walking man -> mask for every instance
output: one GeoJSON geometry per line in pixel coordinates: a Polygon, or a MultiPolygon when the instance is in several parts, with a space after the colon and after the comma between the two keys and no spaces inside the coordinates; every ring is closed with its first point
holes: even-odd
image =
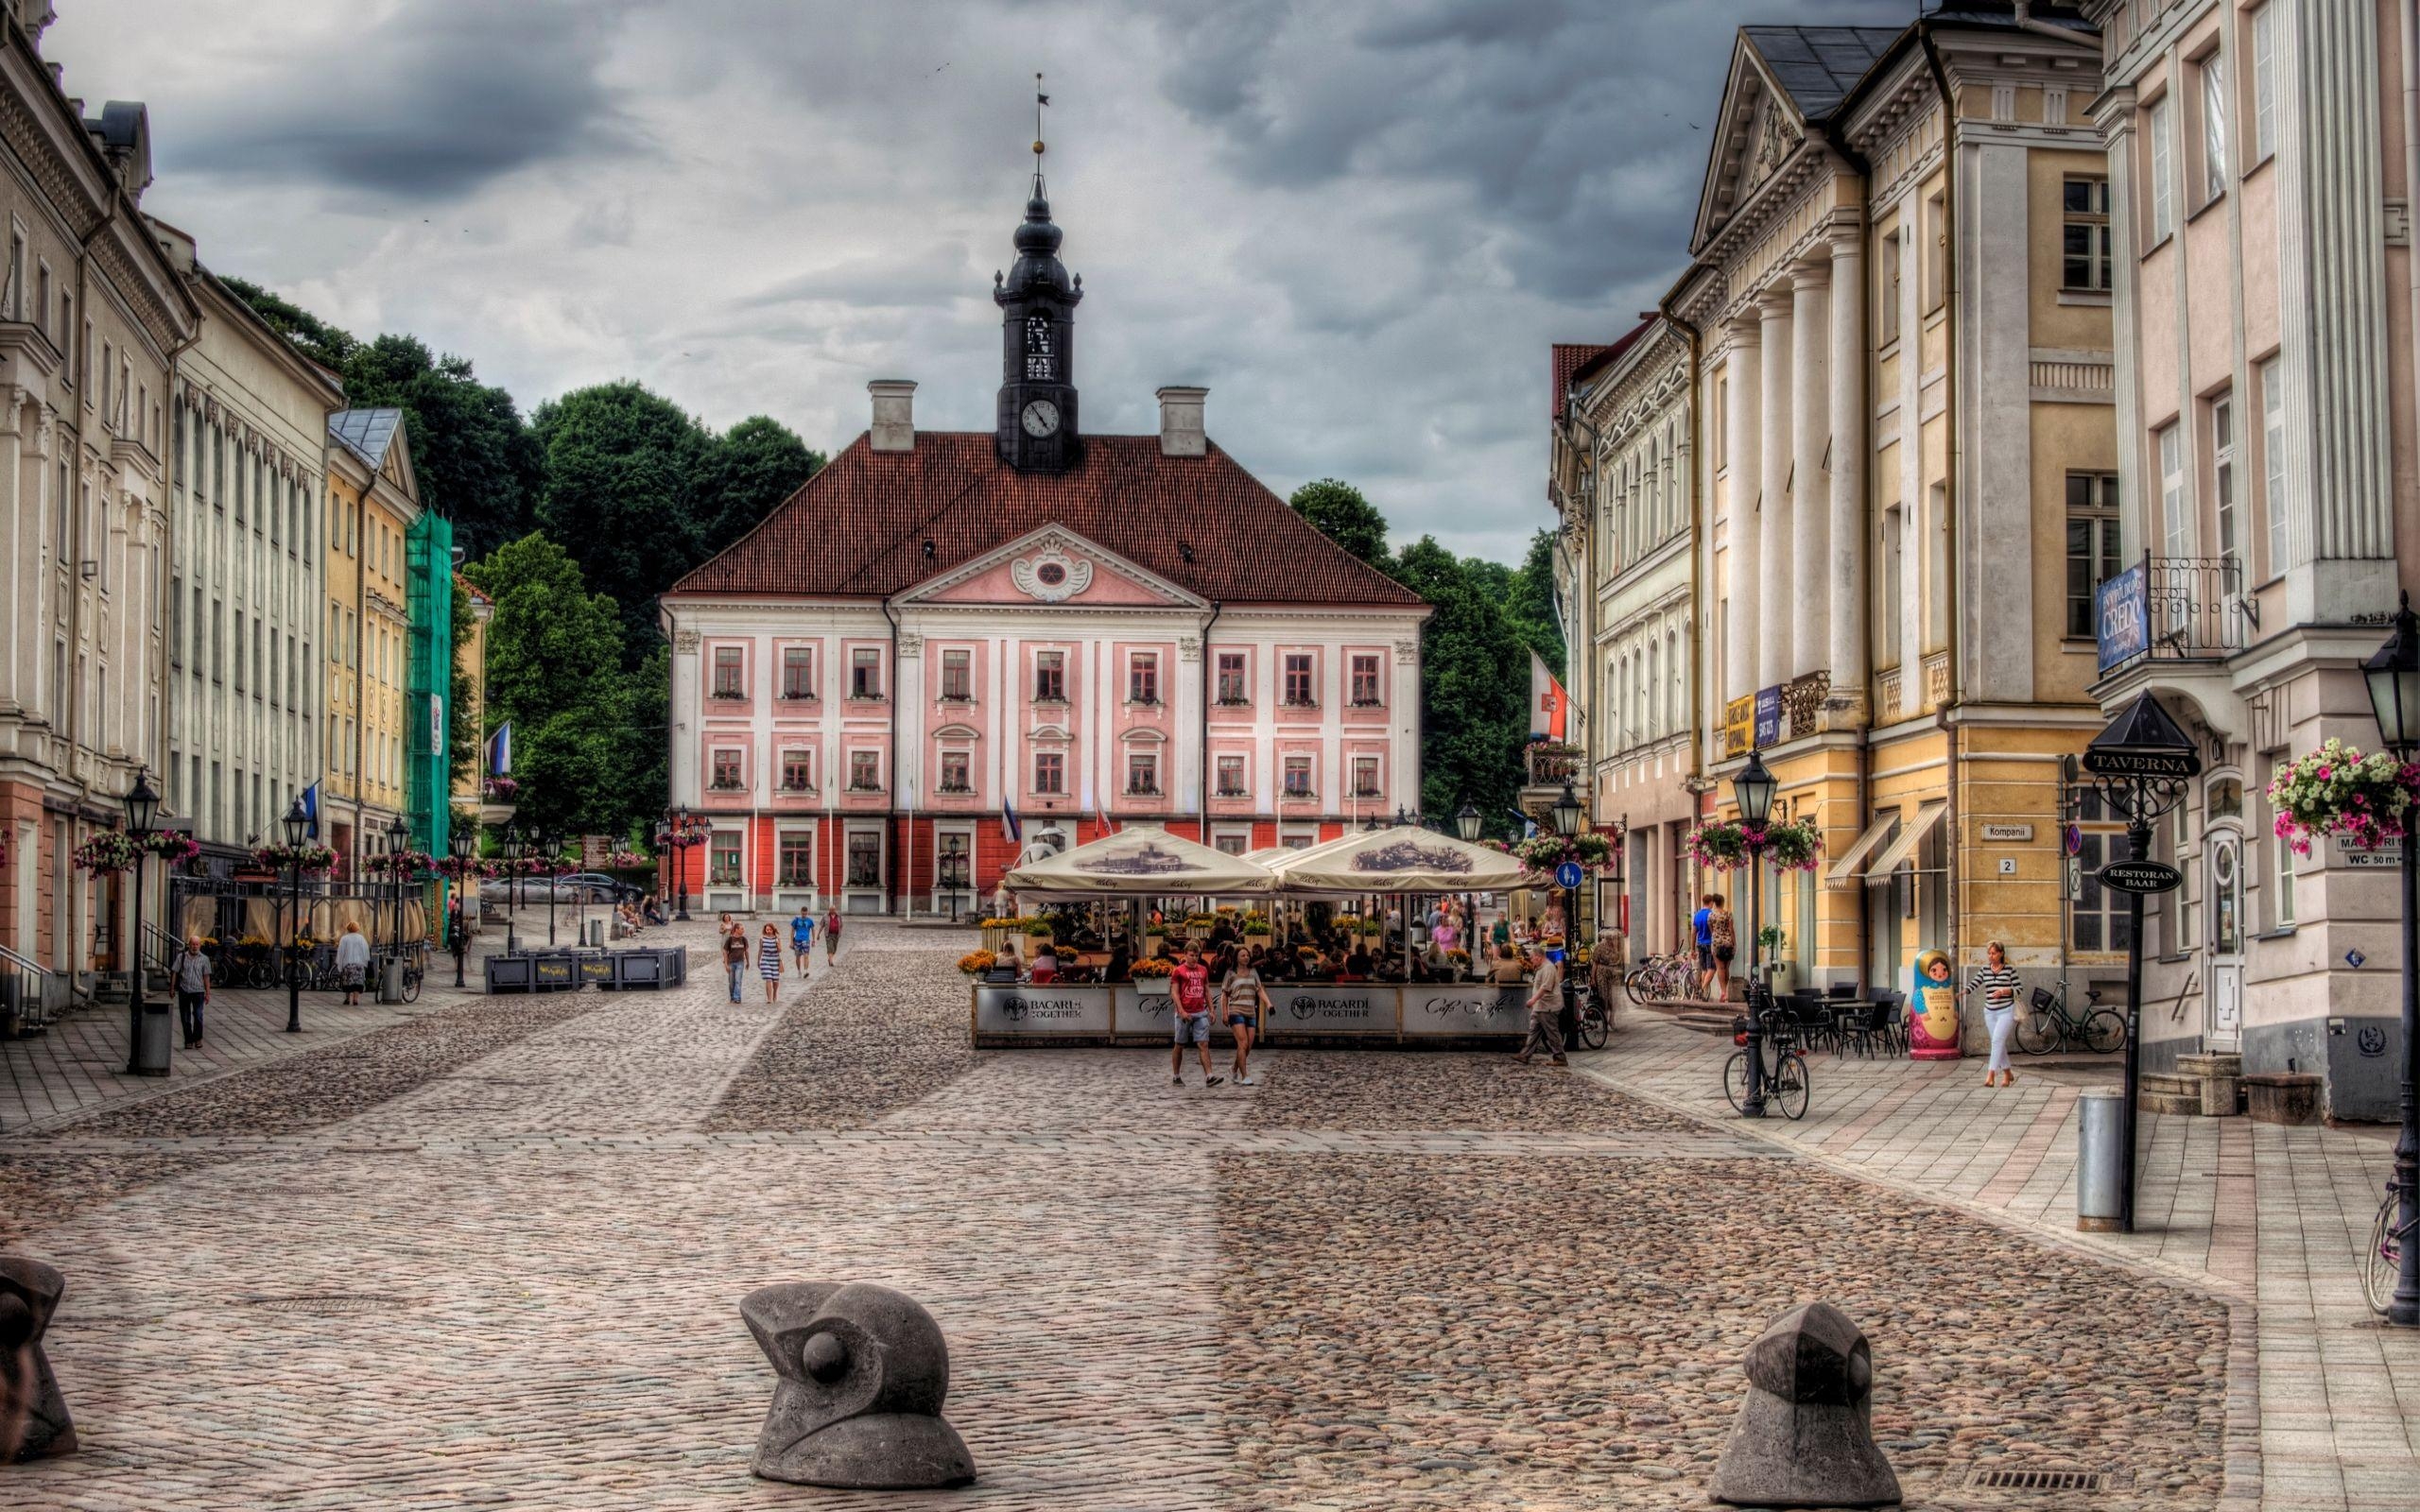
{"type": "Polygon", "coordinates": [[[816,921],[805,904],[801,905],[790,925],[791,940],[797,967],[803,977],[808,974],[811,964],[811,954],[817,927],[816,921]]]}
{"type": "Polygon", "coordinates": [[[721,943],[722,956],[728,978],[729,1001],[735,1005],[742,1002],[740,983],[748,963],[749,946],[744,930],[733,922],[725,928],[721,943]]]}
{"type": "Polygon", "coordinates": [[[189,936],[172,967],[184,1048],[193,1049],[202,1041],[204,1031],[204,1011],[211,992],[211,962],[202,948],[201,936],[194,934],[189,936]]]}
{"type": "Polygon", "coordinates": [[[1207,969],[1201,962],[1198,947],[1187,945],[1181,962],[1171,972],[1174,1035],[1172,1068],[1174,1085],[1182,1088],[1184,1050],[1189,1041],[1197,1047],[1206,1087],[1217,1087],[1224,1079],[1213,1074],[1210,1049],[1211,1022],[1207,969]]]}
{"type": "Polygon", "coordinates": [[[827,964],[835,963],[842,927],[841,918],[837,905],[828,909],[823,927],[823,934],[827,964]]]}
{"type": "Polygon", "coordinates": [[[1703,997],[1715,974],[1711,923],[1715,895],[1707,894],[1701,897],[1700,905],[1692,915],[1692,925],[1696,962],[1696,996],[1703,997]]]}
{"type": "Polygon", "coordinates": [[[1530,1020],[1530,1034],[1515,1060],[1528,1065],[1537,1046],[1543,1043],[1548,1052],[1551,1064],[1560,1068],[1567,1065],[1560,1026],[1562,1007],[1562,950],[1549,948],[1536,961],[1531,990],[1527,1000],[1530,1020]]]}

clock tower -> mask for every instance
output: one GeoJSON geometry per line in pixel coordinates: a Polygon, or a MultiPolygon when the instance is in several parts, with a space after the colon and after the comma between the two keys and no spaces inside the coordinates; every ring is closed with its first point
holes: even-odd
{"type": "Polygon", "coordinates": [[[1037,171],[1024,222],[1013,234],[1018,259],[1005,275],[995,274],[994,301],[1003,310],[1004,367],[996,415],[996,446],[1000,457],[1020,472],[1059,472],[1072,467],[1080,458],[1077,392],[1073,383],[1072,344],[1074,308],[1083,296],[1080,278],[1072,279],[1057,254],[1063,233],[1051,220],[1041,175],[1037,171]]]}

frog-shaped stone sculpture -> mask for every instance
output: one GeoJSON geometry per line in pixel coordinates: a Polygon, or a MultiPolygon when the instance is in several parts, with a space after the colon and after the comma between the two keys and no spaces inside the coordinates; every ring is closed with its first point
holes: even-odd
{"type": "Polygon", "coordinates": [[[1736,1505],[1806,1507],[1869,1507],[1900,1504],[1902,1496],[1895,1473],[1873,1437],[1870,1412],[1873,1376],[1869,1344],[1857,1325],[1828,1302],[1804,1304],[1776,1318],[1751,1346],[1743,1362],[1751,1387],[1713,1477],[1712,1498],[1736,1505]]]}
{"type": "Polygon", "coordinates": [[[871,1283],[798,1282],[765,1287],[742,1299],[742,1317],[781,1377],[751,1468],[761,1478],[829,1487],[903,1489],[960,1486],[975,1479],[974,1460],[959,1435],[940,1416],[948,1383],[947,1349],[938,1325],[926,1310],[901,1292],[871,1283]]]}

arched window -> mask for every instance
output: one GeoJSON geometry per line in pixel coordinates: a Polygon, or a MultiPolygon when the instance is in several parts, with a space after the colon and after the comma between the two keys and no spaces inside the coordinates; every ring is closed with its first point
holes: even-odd
{"type": "Polygon", "coordinates": [[[1662,660],[1659,648],[1651,636],[1648,654],[1648,673],[1643,724],[1645,734],[1651,738],[1659,733],[1656,706],[1656,691],[1660,686],[1662,660]]]}
{"type": "Polygon", "coordinates": [[[1668,681],[1668,730],[1678,731],[1683,726],[1684,698],[1686,679],[1685,671],[1680,658],[1676,630],[1668,629],[1666,637],[1668,681]]]}
{"type": "Polygon", "coordinates": [[[1658,443],[1651,438],[1645,456],[1645,486],[1648,504],[1645,527],[1642,533],[1642,551],[1651,547],[1662,538],[1662,494],[1660,485],[1658,443]]]}

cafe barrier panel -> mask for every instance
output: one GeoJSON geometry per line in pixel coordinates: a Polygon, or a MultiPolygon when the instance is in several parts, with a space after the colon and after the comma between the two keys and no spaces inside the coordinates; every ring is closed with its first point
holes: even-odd
{"type": "MultiPolygon", "coordinates": [[[[1527,987],[1485,984],[1394,985],[1271,985],[1257,1032],[1264,1042],[1436,1043],[1477,1040],[1516,1041],[1528,1033],[1527,987]]],[[[1140,991],[1130,985],[981,985],[972,988],[971,1029],[976,1045],[991,1047],[1058,1043],[1170,1043],[1174,1035],[1172,995],[1163,991],[1140,991]]],[[[1222,1043],[1228,1039],[1226,1028],[1214,1014],[1214,1037],[1222,1043]]]]}

